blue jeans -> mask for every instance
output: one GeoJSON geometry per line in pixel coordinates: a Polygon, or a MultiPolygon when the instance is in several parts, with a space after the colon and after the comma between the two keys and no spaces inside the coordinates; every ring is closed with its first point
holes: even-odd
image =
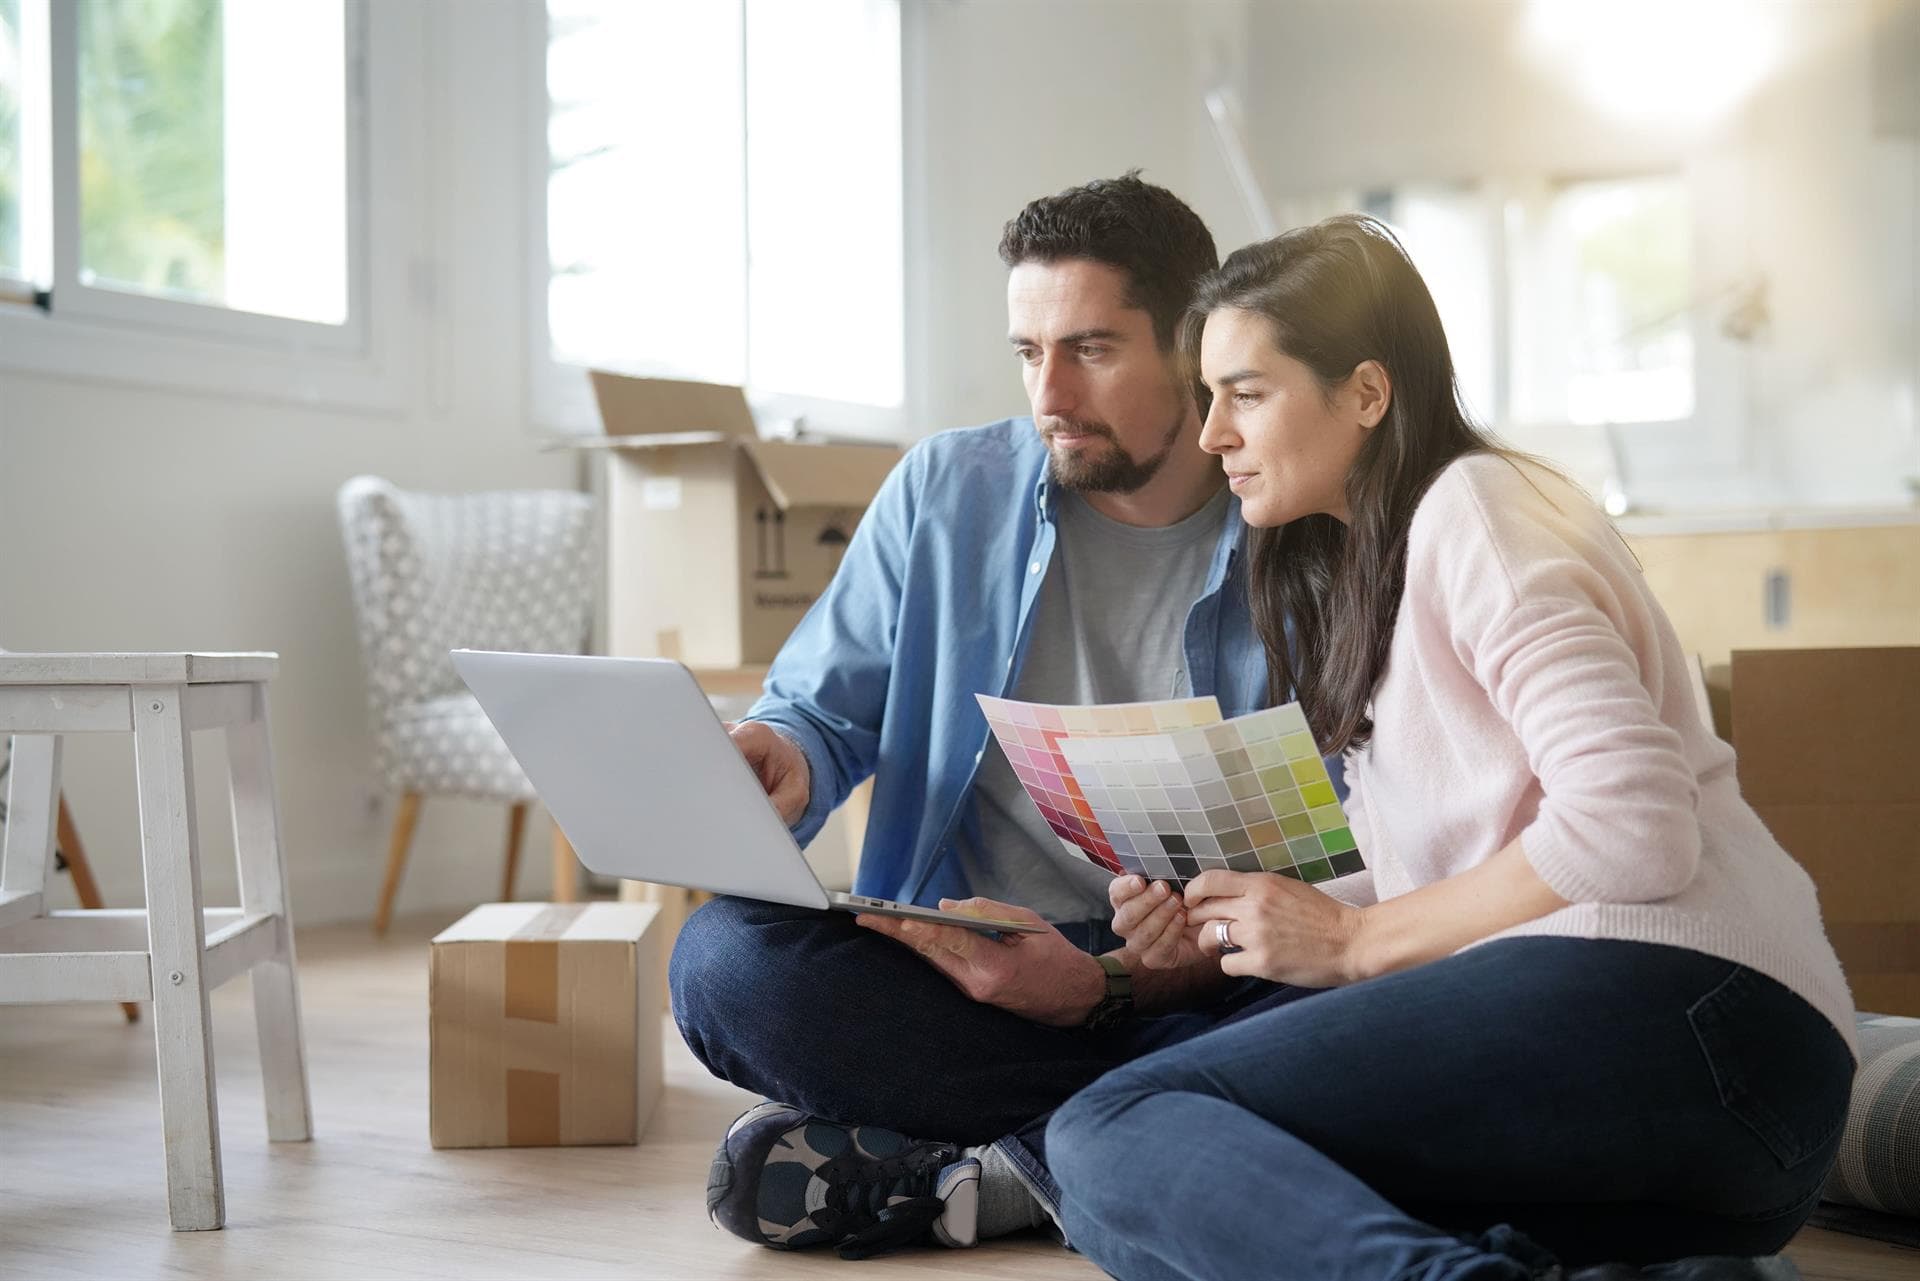
{"type": "MultiPolygon", "coordinates": [[[[673,1009],[681,1033],[697,1058],[718,1078],[832,1120],[886,1126],[919,1138],[978,1145],[996,1141],[1042,1204],[1057,1217],[1058,1193],[1045,1157],[1046,1121],[1056,1107],[1114,1067],[1204,1032],[1230,1018],[1301,996],[1307,991],[1247,980],[1206,1008],[1132,1021],[1102,1032],[1047,1027],[969,999],[920,957],[898,943],[854,925],[851,914],[719,897],[693,913],[680,933],[669,967],[673,1009]]],[[[1103,924],[1062,927],[1077,944],[1096,954],[1120,945],[1103,924]]]]}
{"type": "Polygon", "coordinates": [[[1802,998],[1750,969],[1701,954],[1652,944],[1526,937],[1490,943],[1432,964],[1274,1007],[1112,1071],[1059,1109],[1048,1130],[1047,1155],[1062,1191],[1065,1228],[1076,1246],[1117,1277],[1129,1279],[1291,1277],[1457,1281],[1535,1277],[1552,1263],[1645,1262],[1698,1254],[1760,1255],[1778,1251],[1809,1215],[1839,1146],[1854,1066],[1840,1034],[1802,998]]]}

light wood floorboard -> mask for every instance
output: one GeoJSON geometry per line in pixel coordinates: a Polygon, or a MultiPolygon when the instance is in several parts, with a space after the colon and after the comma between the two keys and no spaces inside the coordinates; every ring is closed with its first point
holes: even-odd
{"type": "MultiPolygon", "coordinates": [[[[0,1277],[521,1277],[750,1278],[837,1274],[862,1278],[1094,1278],[1095,1267],[1035,1236],[993,1243],[973,1251],[914,1250],[855,1266],[823,1253],[783,1254],[747,1246],[709,1226],[701,1209],[706,1170],[718,1133],[751,1098],[706,1076],[669,1028],[666,1094],[639,1147],[436,1152],[427,1143],[426,940],[445,920],[397,920],[389,937],[375,942],[363,926],[302,930],[298,943],[317,1136],[310,1144],[268,1144],[251,1005],[240,981],[213,998],[228,1217],[225,1231],[187,1234],[168,1230],[151,1022],[126,1025],[112,1005],[0,1008],[0,1277]]],[[[1809,1231],[1791,1250],[1810,1281],[1916,1281],[1920,1252],[1809,1231]]]]}

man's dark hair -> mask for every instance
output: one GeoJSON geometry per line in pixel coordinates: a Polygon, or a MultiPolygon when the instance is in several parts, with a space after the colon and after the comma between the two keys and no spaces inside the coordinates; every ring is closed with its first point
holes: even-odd
{"type": "Polygon", "coordinates": [[[1161,350],[1173,349],[1178,325],[1199,279],[1219,266],[1212,234],[1193,210],[1167,189],[1142,181],[1136,168],[1115,179],[1099,179],[1031,202],[1004,227],[998,253],[1008,269],[1029,261],[1043,263],[1078,258],[1101,262],[1119,270],[1128,282],[1127,303],[1149,313],[1161,350]]]}

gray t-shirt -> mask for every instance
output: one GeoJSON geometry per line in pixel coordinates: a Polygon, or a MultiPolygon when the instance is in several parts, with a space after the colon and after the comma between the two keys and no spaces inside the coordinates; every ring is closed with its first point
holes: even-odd
{"type": "MultiPolygon", "coordinates": [[[[1125,525],[1101,515],[1074,492],[1061,495],[1055,549],[1036,604],[1026,661],[1010,697],[1023,701],[1075,705],[1161,700],[1190,694],[1183,642],[1187,613],[1203,589],[1229,504],[1224,488],[1198,512],[1173,526],[1148,528],[1125,525]]],[[[973,789],[974,822],[962,824],[955,849],[975,894],[1032,908],[1046,919],[1061,923],[1110,917],[1107,889],[1111,874],[1065,851],[1026,793],[1001,749],[990,740],[973,789]]]]}

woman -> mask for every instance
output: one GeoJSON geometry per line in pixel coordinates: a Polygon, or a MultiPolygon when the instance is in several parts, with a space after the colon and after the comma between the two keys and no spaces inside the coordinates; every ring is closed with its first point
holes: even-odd
{"type": "MultiPolygon", "coordinates": [[[[1628,549],[1586,497],[1549,469],[1497,449],[1459,409],[1450,354],[1430,294],[1390,232],[1370,218],[1341,217],[1239,250],[1201,288],[1182,338],[1212,396],[1201,445],[1220,460],[1250,526],[1249,589],[1279,698],[1297,697],[1325,753],[1346,753],[1350,816],[1370,869],[1322,891],[1275,875],[1206,871],[1181,902],[1132,878],[1115,883],[1116,929],[1149,964],[1170,966],[1217,954],[1225,972],[1322,990],[1115,1071],[1068,1103],[1046,1139],[1072,1241],[1118,1277],[1527,1278],[1599,1261],[1772,1254],[1794,1234],[1814,1205],[1840,1139],[1853,1069],[1851,998],[1822,929],[1811,883],[1739,797],[1731,751],[1700,724],[1683,652],[1628,549]]],[[[1756,1276],[1755,1264],[1720,1258],[1649,1275],[1756,1276]]]]}

